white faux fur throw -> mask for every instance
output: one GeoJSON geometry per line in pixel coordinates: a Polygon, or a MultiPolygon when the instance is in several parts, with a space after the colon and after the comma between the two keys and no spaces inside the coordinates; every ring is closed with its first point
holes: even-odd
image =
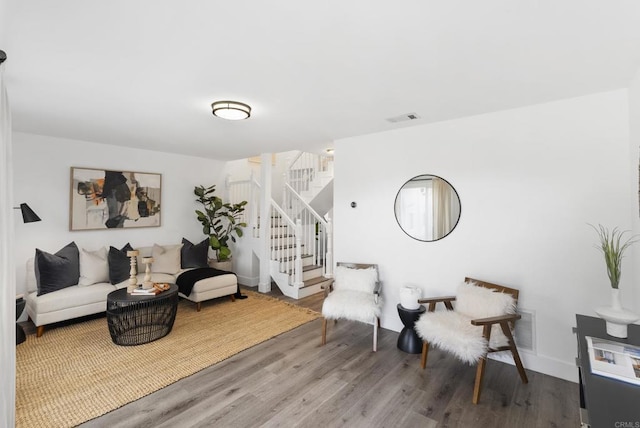
{"type": "MultiPolygon", "coordinates": [[[[471,284],[462,284],[458,289],[454,311],[429,312],[422,315],[415,325],[415,329],[418,335],[427,342],[451,353],[466,363],[475,364],[486,353],[488,346],[487,341],[482,337],[483,326],[475,326],[470,323],[471,319],[491,317],[515,312],[515,301],[510,295],[471,284]]],[[[508,340],[504,335],[499,325],[493,325],[491,332],[491,348],[508,345],[508,340]]]]}
{"type": "Polygon", "coordinates": [[[323,304],[322,311],[323,316],[328,319],[345,319],[359,321],[372,324],[375,317],[379,317],[381,312],[382,303],[382,299],[378,297],[378,303],[375,302],[373,293],[349,290],[335,290],[326,297],[323,304]]]}
{"type": "Polygon", "coordinates": [[[456,292],[455,310],[472,318],[484,318],[514,313],[516,308],[516,304],[512,296],[506,293],[502,293],[492,289],[476,285],[475,281],[468,284],[466,283],[461,283],[456,292]]]}
{"type": "Polygon", "coordinates": [[[429,343],[453,354],[458,358],[463,361],[470,364],[474,364],[487,352],[487,342],[482,336],[483,327],[473,326],[470,322],[471,318],[454,311],[425,312],[415,324],[415,329],[418,335],[429,343]]]}
{"type": "Polygon", "coordinates": [[[334,283],[333,287],[335,291],[349,290],[373,293],[378,278],[377,269],[373,267],[362,269],[351,268],[344,266],[336,266],[334,273],[334,283]]]}

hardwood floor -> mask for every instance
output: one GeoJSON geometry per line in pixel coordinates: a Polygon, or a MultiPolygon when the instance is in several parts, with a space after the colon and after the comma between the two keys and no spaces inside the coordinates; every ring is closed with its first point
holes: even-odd
{"type": "MultiPolygon", "coordinates": [[[[321,320],[319,319],[252,348],[115,411],[80,426],[87,427],[417,427],[579,427],[578,385],[528,370],[529,384],[522,385],[515,367],[495,361],[488,361],[480,405],[471,404],[475,369],[459,362],[436,349],[430,351],[428,367],[422,371],[419,366],[419,355],[406,354],[396,348],[398,333],[382,329],[379,333],[378,353],[371,352],[372,333],[370,326],[351,322],[329,323],[327,346],[320,347],[321,320]]],[[[295,303],[317,310],[321,309],[322,293],[295,303]]],[[[289,300],[275,292],[274,296],[289,300]]]]}

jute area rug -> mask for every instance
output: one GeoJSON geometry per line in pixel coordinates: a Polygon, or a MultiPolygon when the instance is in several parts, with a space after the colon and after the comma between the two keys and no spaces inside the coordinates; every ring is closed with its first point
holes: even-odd
{"type": "Polygon", "coordinates": [[[30,334],[25,342],[16,347],[16,427],[70,427],[102,415],[184,378],[253,346],[315,319],[321,315],[316,312],[248,291],[244,291],[250,298],[232,302],[225,298],[203,303],[202,312],[196,312],[194,304],[181,299],[172,332],[163,338],[144,345],[123,347],[113,344],[108,330],[106,318],[99,318],[49,330],[39,339],[30,334]]]}

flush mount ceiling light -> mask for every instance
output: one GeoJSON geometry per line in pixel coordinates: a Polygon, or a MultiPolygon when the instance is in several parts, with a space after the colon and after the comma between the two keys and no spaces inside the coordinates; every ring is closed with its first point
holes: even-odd
{"type": "Polygon", "coordinates": [[[249,118],[251,111],[251,107],[246,104],[238,102],[232,101],[218,101],[213,103],[212,104],[212,113],[216,116],[224,119],[231,120],[241,120],[249,118]]]}

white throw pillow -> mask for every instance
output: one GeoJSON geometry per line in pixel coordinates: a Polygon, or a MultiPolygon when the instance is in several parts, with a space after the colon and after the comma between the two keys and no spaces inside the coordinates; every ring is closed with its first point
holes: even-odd
{"type": "Polygon", "coordinates": [[[373,267],[362,269],[349,268],[345,266],[337,266],[335,271],[334,290],[346,290],[359,291],[368,293],[372,293],[378,280],[377,269],[373,267]]]}
{"type": "Polygon", "coordinates": [[[108,252],[105,246],[94,251],[90,251],[85,249],[80,249],[79,254],[79,262],[80,276],[78,284],[81,285],[90,285],[98,283],[109,282],[109,275],[108,252]]]}
{"type": "Polygon", "coordinates": [[[468,316],[473,319],[490,317],[508,314],[515,313],[516,303],[510,294],[499,292],[495,290],[473,284],[473,282],[469,284],[465,283],[459,285],[456,296],[456,303],[455,310],[458,312],[468,316]]]}
{"type": "MultiPolygon", "coordinates": [[[[182,244],[167,246],[161,246],[154,243],[152,251],[152,256],[154,260],[151,267],[151,272],[158,273],[177,274],[181,269],[181,252],[182,244]]],[[[145,273],[145,266],[144,265],[138,268],[139,273],[145,273]]]]}

